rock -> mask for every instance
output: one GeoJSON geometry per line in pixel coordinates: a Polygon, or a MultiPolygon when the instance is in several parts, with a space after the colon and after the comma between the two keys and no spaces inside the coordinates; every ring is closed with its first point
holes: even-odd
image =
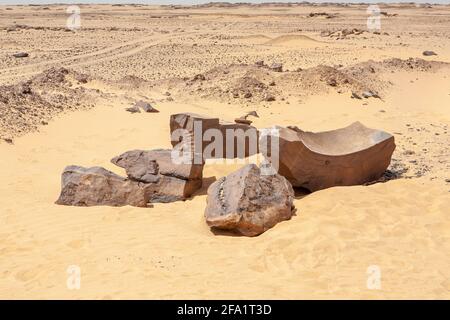
{"type": "Polygon", "coordinates": [[[139,113],[141,112],[139,108],[137,106],[133,106],[133,107],[126,108],[125,110],[131,113],[139,113]]]}
{"type": "Polygon", "coordinates": [[[358,96],[360,95],[355,92],[352,92],[351,98],[358,99],[362,99],[361,96],[358,96]]]}
{"type": "Polygon", "coordinates": [[[12,138],[7,138],[9,137],[5,138],[1,138],[7,143],[10,144],[14,144],[14,142],[12,138]]]}
{"type": "Polygon", "coordinates": [[[263,60],[259,60],[261,61],[257,61],[256,60],[255,65],[259,67],[263,67],[265,64],[263,60]]]}
{"type": "Polygon", "coordinates": [[[294,192],[292,187],[288,181],[283,177],[277,174],[273,175],[262,175],[260,170],[255,164],[249,164],[235,172],[214,182],[208,189],[207,204],[205,212],[205,216],[208,226],[220,229],[231,230],[236,231],[245,236],[256,236],[275,226],[279,222],[290,219],[293,213],[294,205],[293,207],[294,192]]]}
{"type": "Polygon", "coordinates": [[[32,94],[31,81],[25,81],[27,82],[22,82],[18,84],[17,88],[17,92],[20,94],[25,95],[32,94]]]}
{"type": "Polygon", "coordinates": [[[332,78],[331,78],[327,80],[327,84],[330,86],[336,87],[337,86],[337,82],[336,79],[332,78]]]}
{"type": "Polygon", "coordinates": [[[274,167],[278,169],[278,173],[287,178],[294,187],[302,187],[311,191],[315,191],[335,186],[345,186],[362,184],[376,180],[381,177],[390,163],[392,154],[396,146],[392,135],[383,131],[368,128],[357,122],[347,127],[331,131],[315,133],[302,131],[296,127],[287,128],[277,127],[279,134],[279,151],[272,160],[273,155],[268,155],[262,150],[264,157],[273,163],[274,167]]]}
{"type": "Polygon", "coordinates": [[[13,57],[18,58],[24,58],[29,56],[29,54],[25,52],[20,52],[13,54],[13,57]]]}
{"type": "Polygon", "coordinates": [[[159,111],[153,107],[150,103],[141,100],[136,102],[134,107],[140,108],[141,109],[145,112],[150,113],[158,113],[159,111]]]}
{"type": "Polygon", "coordinates": [[[56,203],[61,205],[84,206],[106,205],[111,206],[123,206],[128,205],[140,207],[146,207],[149,201],[149,191],[146,184],[124,178],[112,172],[100,167],[85,168],[77,166],[67,166],[62,173],[62,184],[61,193],[56,203]]]}
{"type": "Polygon", "coordinates": [[[198,74],[193,77],[193,81],[202,81],[206,80],[205,76],[202,74],[198,74]]]}
{"type": "Polygon", "coordinates": [[[268,68],[272,71],[277,72],[282,72],[283,70],[283,65],[280,63],[274,63],[268,68]]]}
{"type": "Polygon", "coordinates": [[[181,148],[184,144],[188,144],[189,148],[193,154],[204,159],[239,158],[248,157],[258,153],[258,130],[254,127],[244,123],[233,123],[222,121],[218,118],[211,117],[190,113],[171,114],[170,121],[171,142],[174,148],[181,148]],[[220,138],[222,142],[218,141],[213,143],[210,139],[204,139],[206,132],[220,134],[220,138]],[[210,152],[211,145],[221,146],[221,153],[216,148],[210,152]],[[233,148],[229,149],[227,145],[227,141],[231,143],[233,148]],[[185,133],[183,136],[176,133],[185,133]]]}
{"type": "Polygon", "coordinates": [[[183,200],[189,197],[202,186],[203,164],[177,164],[172,161],[172,150],[166,150],[161,149],[148,151],[140,150],[134,150],[126,152],[112,159],[111,162],[116,165],[125,169],[128,177],[133,180],[144,183],[153,184],[152,188],[153,192],[149,198],[149,202],[169,202],[179,200],[183,200]]]}
{"type": "Polygon", "coordinates": [[[375,98],[379,98],[381,97],[377,94],[371,91],[365,91],[362,93],[362,97],[366,98],[366,99],[371,97],[375,98]]]}
{"type": "Polygon", "coordinates": [[[126,169],[128,179],[100,167],[86,168],[75,166],[70,166],[65,169],[62,175],[62,188],[60,196],[56,203],[65,205],[84,206],[106,205],[113,206],[119,206],[130,205],[140,207],[146,207],[149,203],[164,202],[170,202],[184,200],[192,195],[202,184],[203,163],[199,165],[187,164],[175,164],[171,158],[171,150],[154,150],[150,151],[134,150],[125,153],[111,160],[114,164],[126,169]]]}
{"type": "Polygon", "coordinates": [[[74,75],[74,79],[78,81],[78,83],[85,84],[88,82],[89,78],[90,77],[86,74],[83,74],[77,73],[74,75]]]}
{"type": "Polygon", "coordinates": [[[244,117],[240,117],[242,118],[237,118],[234,120],[236,124],[237,123],[249,125],[253,124],[252,123],[252,121],[250,120],[248,120],[244,117]]]}
{"type": "Polygon", "coordinates": [[[438,55],[433,51],[426,50],[425,52],[424,50],[422,54],[425,56],[429,56],[438,55]]]}
{"type": "Polygon", "coordinates": [[[251,92],[247,92],[246,94],[245,92],[244,98],[248,99],[252,97],[252,93],[251,92]]]}
{"type": "Polygon", "coordinates": [[[258,118],[259,118],[259,116],[256,111],[251,111],[247,113],[246,117],[251,116],[258,118]]]}

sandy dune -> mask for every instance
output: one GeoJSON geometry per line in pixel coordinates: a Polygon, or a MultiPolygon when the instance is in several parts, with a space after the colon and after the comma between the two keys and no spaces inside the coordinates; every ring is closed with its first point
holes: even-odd
{"type": "Polygon", "coordinates": [[[63,7],[0,7],[0,84],[14,86],[0,89],[1,116],[9,114],[24,94],[12,94],[19,82],[31,79],[51,67],[65,67],[71,72],[63,84],[31,83],[31,90],[41,97],[49,112],[23,115],[23,132],[2,126],[0,136],[11,139],[13,144],[0,140],[0,298],[24,298],[103,299],[136,298],[265,298],[270,299],[321,298],[403,299],[408,298],[450,299],[450,182],[449,128],[450,124],[450,41],[449,7],[420,8],[392,5],[381,9],[399,16],[382,18],[384,36],[365,32],[338,40],[320,35],[323,30],[365,29],[365,6],[213,7],[180,8],[145,6],[82,6],[83,29],[75,33],[64,31],[66,15],[63,7]],[[155,204],[153,208],[69,207],[54,205],[60,190],[60,175],[65,165],[101,166],[120,174],[125,173],[108,161],[126,150],[170,147],[169,118],[173,113],[192,112],[231,120],[255,109],[261,118],[252,118],[256,127],[295,125],[305,130],[322,131],[344,127],[355,121],[393,133],[397,144],[390,170],[399,173],[400,178],[367,186],[336,187],[309,194],[298,193],[295,202],[296,216],[253,238],[211,233],[204,220],[207,187],[215,180],[241,167],[242,163],[205,165],[203,188],[185,202],[155,204]],[[123,110],[139,98],[149,100],[161,112],[132,114],[123,110]],[[249,99],[232,97],[236,84],[247,90],[255,84],[254,79],[268,87],[249,99]],[[81,267],[81,289],[69,290],[66,284],[70,264],[81,267]],[[368,267],[376,265],[381,271],[381,290],[367,289],[368,267]],[[79,106],[52,111],[53,98],[61,94],[81,102],[79,106]],[[376,89],[382,99],[350,99],[353,90],[376,89]],[[284,73],[253,67],[257,60],[283,63],[284,73]],[[308,17],[310,12],[336,13],[336,18],[308,17]],[[13,22],[34,27],[7,32],[13,22]],[[29,51],[29,59],[13,59],[11,53],[29,51]],[[87,83],[76,82],[75,73],[89,75],[87,83]],[[190,82],[199,73],[206,75],[205,83],[190,82]],[[422,57],[423,50],[435,50],[438,56],[422,57]],[[264,101],[267,91],[275,96],[275,102],[264,101]],[[422,59],[410,68],[406,58],[422,59]],[[338,79],[336,87],[326,83],[331,77],[338,79]],[[381,62],[394,58],[403,59],[401,63],[381,62]],[[343,73],[351,83],[339,82],[343,73]],[[365,72],[374,66],[375,74],[365,72]]]}

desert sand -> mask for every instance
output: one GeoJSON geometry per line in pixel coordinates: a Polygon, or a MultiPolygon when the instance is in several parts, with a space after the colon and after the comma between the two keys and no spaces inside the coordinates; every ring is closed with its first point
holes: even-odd
{"type": "Polygon", "coordinates": [[[382,5],[381,29],[378,34],[367,32],[367,5],[163,6],[80,5],[82,29],[67,33],[65,6],[0,6],[0,248],[0,298],[63,299],[367,299],[450,299],[450,107],[450,6],[382,5]],[[293,125],[308,131],[332,130],[357,122],[392,133],[397,145],[391,164],[389,181],[363,186],[335,187],[307,194],[299,191],[295,199],[296,215],[255,238],[212,233],[205,222],[206,190],[211,183],[241,167],[243,163],[205,164],[203,187],[188,201],[155,205],[151,208],[115,207],[69,207],[53,204],[60,194],[60,175],[65,165],[102,166],[117,173],[125,174],[108,160],[130,149],[170,148],[169,116],[176,113],[191,112],[232,120],[254,109],[261,118],[250,118],[257,128],[293,125]],[[160,112],[132,114],[124,110],[140,98],[151,102],[160,112]],[[81,268],[81,289],[69,291],[67,268],[72,264],[81,268]],[[381,289],[367,287],[370,266],[378,266],[381,273],[381,289]],[[258,61],[283,64],[283,73],[255,66],[258,61]],[[352,99],[351,95],[369,89],[379,94],[380,98],[352,99]],[[366,32],[342,36],[342,30],[355,28],[366,32]],[[29,58],[13,58],[12,54],[22,51],[29,53],[29,58]],[[328,12],[332,17],[308,15],[315,12],[328,12]],[[424,50],[437,52],[435,56],[422,56],[424,50]]]}

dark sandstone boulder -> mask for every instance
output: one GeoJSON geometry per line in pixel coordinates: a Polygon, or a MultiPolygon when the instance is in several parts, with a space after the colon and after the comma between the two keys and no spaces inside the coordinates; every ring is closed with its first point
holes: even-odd
{"type": "Polygon", "coordinates": [[[127,179],[100,167],[86,168],[75,166],[66,167],[62,175],[62,188],[60,196],[56,203],[65,205],[84,206],[104,205],[115,206],[121,206],[128,205],[140,207],[145,207],[150,203],[162,202],[164,203],[184,200],[189,197],[202,186],[202,178],[203,164],[175,164],[171,158],[171,150],[153,150],[149,151],[133,150],[112,159],[113,163],[125,169],[128,177],[127,179]]]}
{"type": "Polygon", "coordinates": [[[147,207],[149,197],[148,195],[149,191],[146,184],[124,178],[112,172],[100,167],[87,168],[76,166],[67,166],[62,173],[62,186],[61,193],[56,203],[62,205],[85,206],[107,205],[110,206],[123,206],[128,205],[140,207],[147,207]]]}
{"type": "Polygon", "coordinates": [[[258,140],[259,134],[256,128],[246,123],[234,123],[222,121],[218,118],[205,116],[192,113],[171,114],[170,122],[171,142],[174,148],[187,144],[192,153],[201,156],[205,159],[236,158],[244,158],[258,153],[258,140]],[[205,138],[205,132],[212,132],[208,129],[215,129],[220,133],[222,152],[205,152],[211,145],[212,140],[205,138]],[[186,136],[180,137],[174,133],[180,129],[186,132],[186,136]],[[227,148],[227,143],[234,148],[227,148]],[[198,139],[198,143],[194,142],[198,139]]]}
{"type": "Polygon", "coordinates": [[[145,183],[155,184],[154,193],[150,198],[150,202],[168,202],[185,199],[189,197],[202,186],[203,163],[198,164],[190,163],[175,163],[172,159],[172,150],[166,150],[161,149],[148,151],[140,150],[134,150],[126,152],[112,159],[111,162],[116,165],[125,169],[128,177],[133,180],[145,183]]]}
{"type": "Polygon", "coordinates": [[[260,168],[253,164],[250,164],[237,171],[213,183],[208,189],[207,206],[205,213],[206,222],[211,227],[228,230],[234,230],[245,236],[255,236],[261,234],[281,221],[290,219],[293,213],[293,206],[294,192],[290,183],[283,177],[277,174],[273,175],[262,175],[260,168]]]}

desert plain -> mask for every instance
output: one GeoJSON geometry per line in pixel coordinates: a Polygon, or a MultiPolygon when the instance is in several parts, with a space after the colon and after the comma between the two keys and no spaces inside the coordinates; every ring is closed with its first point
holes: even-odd
{"type": "Polygon", "coordinates": [[[0,6],[0,299],[67,299],[450,299],[450,5],[380,4],[380,30],[367,29],[367,4],[303,4],[163,6],[129,5],[80,5],[81,28],[72,31],[67,29],[67,5],[0,6]],[[251,118],[255,127],[295,126],[308,131],[324,131],[344,127],[355,121],[394,134],[396,147],[385,181],[367,185],[335,187],[311,193],[297,191],[295,199],[296,215],[254,238],[212,232],[205,222],[206,190],[211,183],[241,167],[243,163],[205,163],[203,187],[186,201],[154,204],[152,208],[118,207],[74,207],[55,205],[61,186],[61,173],[66,165],[102,166],[121,175],[125,173],[108,160],[128,150],[170,148],[169,118],[172,113],[193,112],[232,121],[250,111],[257,111],[259,118],[251,118]],[[131,113],[124,110],[139,100],[149,101],[160,113],[131,113]],[[79,266],[81,287],[73,290],[67,285],[71,265],[79,266]],[[379,287],[368,286],[374,266],[379,272],[379,287]],[[378,97],[362,97],[368,90],[378,97]],[[28,53],[26,57],[13,57],[20,52],[28,53]]]}

